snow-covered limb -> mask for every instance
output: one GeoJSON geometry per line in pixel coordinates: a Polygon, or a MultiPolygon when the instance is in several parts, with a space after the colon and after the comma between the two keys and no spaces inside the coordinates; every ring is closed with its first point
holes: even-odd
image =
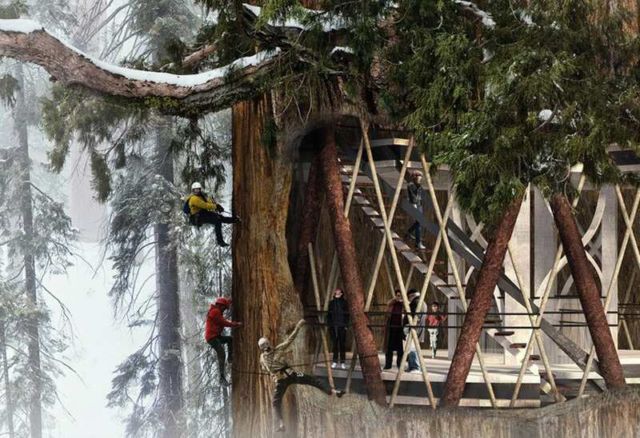
{"type": "Polygon", "coordinates": [[[94,58],[73,47],[50,34],[39,23],[29,20],[15,19],[13,20],[0,20],[0,56],[5,56],[42,66],[56,80],[66,85],[77,85],[101,94],[136,99],[151,97],[170,98],[180,100],[191,108],[222,109],[237,100],[248,97],[254,88],[256,79],[267,76],[279,56],[280,50],[259,53],[255,55],[238,59],[229,65],[194,75],[178,75],[132,69],[110,64],[94,58]],[[232,80],[226,74],[233,71],[232,80]]]}
{"type": "MultiPolygon", "coordinates": [[[[328,17],[324,18],[320,21],[323,31],[327,32],[337,31],[346,28],[346,23],[344,19],[338,16],[334,17],[328,17]]],[[[308,29],[308,26],[304,24],[300,21],[294,18],[288,18],[279,21],[275,20],[268,21],[270,26],[288,28],[301,30],[303,31],[308,29]]],[[[262,12],[262,7],[252,5],[247,3],[243,3],[243,7],[249,12],[257,18],[259,18],[262,12]]],[[[324,12],[315,10],[303,8],[304,14],[307,16],[322,14],[324,12]]]]}
{"type": "Polygon", "coordinates": [[[481,19],[483,25],[489,28],[494,28],[496,24],[491,15],[478,7],[476,4],[470,1],[460,0],[452,0],[457,4],[461,5],[465,9],[471,12],[477,16],[481,19]]]}

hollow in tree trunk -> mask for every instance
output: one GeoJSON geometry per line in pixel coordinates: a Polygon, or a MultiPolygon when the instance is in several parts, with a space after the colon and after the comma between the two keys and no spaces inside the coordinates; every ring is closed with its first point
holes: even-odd
{"type": "MultiPolygon", "coordinates": [[[[283,152],[284,146],[267,133],[275,131],[270,96],[266,96],[239,103],[232,108],[233,210],[244,222],[233,226],[233,307],[235,319],[243,322],[244,326],[233,331],[234,350],[232,380],[233,434],[237,437],[271,437],[274,433],[271,404],[273,384],[269,376],[264,374],[260,368],[257,341],[262,335],[274,342],[280,341],[302,316],[302,308],[294,287],[287,254],[286,223],[292,178],[292,165],[283,152]]],[[[295,389],[291,388],[287,392],[284,407],[285,418],[289,418],[295,389]]],[[[302,346],[303,337],[299,337],[293,348],[302,346]]],[[[299,363],[299,354],[292,363],[299,363]]],[[[293,430],[290,424],[286,430],[293,430]]]]}
{"type": "Polygon", "coordinates": [[[597,284],[587,258],[571,205],[564,194],[556,193],[551,198],[550,203],[554,218],[576,287],[585,317],[598,358],[600,373],[609,389],[619,389],[626,386],[623,370],[618,355],[607,320],[597,284]]]}
{"type": "Polygon", "coordinates": [[[338,158],[334,132],[332,128],[326,128],[321,131],[323,138],[323,145],[320,155],[327,201],[342,280],[345,290],[345,296],[349,309],[350,317],[363,375],[369,398],[381,405],[386,405],[386,392],[381,376],[378,352],[368,318],[364,311],[364,291],[359,273],[350,221],[344,214],[344,204],[342,184],[338,167],[338,158]]]}
{"type": "Polygon", "coordinates": [[[440,404],[446,407],[454,407],[458,405],[463,395],[467,377],[469,373],[481,333],[485,318],[491,307],[494,291],[501,273],[503,263],[519,212],[522,201],[521,195],[510,204],[497,225],[494,234],[490,240],[479,272],[475,290],[465,317],[463,325],[457,343],[445,384],[443,395],[440,404]]]}
{"type": "Polygon", "coordinates": [[[309,262],[308,245],[315,240],[320,217],[321,205],[321,197],[322,179],[320,175],[320,159],[318,154],[311,163],[308,177],[305,189],[302,213],[301,227],[297,244],[296,258],[293,275],[294,281],[294,285],[304,303],[304,290],[308,282],[310,267],[309,262]]]}

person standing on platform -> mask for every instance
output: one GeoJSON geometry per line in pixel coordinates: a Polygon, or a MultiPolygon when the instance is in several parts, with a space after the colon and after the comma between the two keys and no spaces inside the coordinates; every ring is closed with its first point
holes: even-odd
{"type": "Polygon", "coordinates": [[[440,306],[438,302],[434,301],[430,305],[429,313],[426,319],[426,323],[429,335],[430,344],[430,348],[432,352],[432,358],[436,357],[438,339],[442,327],[448,316],[440,311],[440,306]]]}
{"type": "MultiPolygon", "coordinates": [[[[426,322],[427,305],[423,303],[422,309],[418,310],[417,308],[420,294],[417,290],[412,288],[408,292],[408,297],[410,301],[410,308],[411,314],[415,319],[415,324],[411,327],[405,327],[404,331],[407,336],[411,336],[410,332],[410,328],[414,328],[416,332],[419,342],[423,341],[424,330],[426,322]]],[[[417,348],[413,340],[410,343],[408,358],[408,366],[405,372],[419,372],[421,368],[421,361],[418,355],[417,348]]],[[[409,325],[409,319],[405,315],[405,324],[409,325]]]]}
{"type": "Polygon", "coordinates": [[[403,319],[402,315],[403,309],[402,295],[400,290],[396,290],[394,298],[387,303],[387,309],[386,336],[385,370],[392,369],[393,353],[396,352],[396,363],[398,368],[400,368],[403,354],[403,345],[405,338],[403,330],[403,319]]]}
{"type": "Polygon", "coordinates": [[[347,303],[343,296],[343,291],[340,289],[335,289],[333,298],[330,302],[328,307],[327,326],[329,328],[333,345],[333,362],[331,366],[335,369],[340,364],[341,369],[346,369],[345,361],[346,359],[346,333],[349,322],[349,313],[347,303]]]}

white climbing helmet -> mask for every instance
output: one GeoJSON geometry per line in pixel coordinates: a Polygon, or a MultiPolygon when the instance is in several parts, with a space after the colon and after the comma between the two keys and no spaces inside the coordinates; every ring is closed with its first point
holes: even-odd
{"type": "Polygon", "coordinates": [[[258,346],[261,351],[265,351],[271,348],[271,345],[268,339],[264,337],[261,337],[258,342],[258,346]]]}
{"type": "Polygon", "coordinates": [[[199,182],[195,182],[191,185],[191,189],[193,190],[198,189],[202,189],[202,187],[200,183],[199,182]]]}

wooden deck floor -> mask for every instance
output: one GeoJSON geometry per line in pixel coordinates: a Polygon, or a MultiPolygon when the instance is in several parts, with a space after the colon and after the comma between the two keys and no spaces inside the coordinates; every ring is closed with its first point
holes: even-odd
{"type": "MultiPolygon", "coordinates": [[[[519,372],[519,366],[503,364],[503,354],[487,353],[485,357],[487,371],[495,393],[498,407],[508,407],[519,372]]],[[[543,393],[539,387],[546,382],[539,374],[545,374],[541,364],[531,366],[525,374],[518,401],[515,407],[537,407],[551,403],[551,398],[543,393]]],[[[394,403],[402,405],[428,405],[428,400],[426,387],[421,373],[411,373],[403,372],[397,398],[394,403]]],[[[468,377],[464,395],[460,406],[475,407],[491,407],[488,391],[478,363],[475,359],[468,377]]],[[[436,357],[432,359],[429,353],[424,353],[424,363],[437,400],[442,393],[451,362],[445,350],[439,350],[436,357]]],[[[552,369],[560,390],[569,398],[575,397],[583,372],[574,364],[552,364],[552,369]]],[[[640,350],[619,350],[620,357],[628,384],[640,384],[640,350]]],[[[346,371],[340,368],[331,369],[336,388],[341,389],[346,387],[351,356],[348,352],[346,371]]],[[[391,395],[398,371],[394,361],[392,369],[382,371],[382,377],[387,389],[387,395],[391,395]]],[[[360,368],[357,364],[352,374],[351,391],[358,393],[366,393],[360,368]]],[[[325,363],[317,364],[314,372],[318,377],[327,378],[327,369],[325,363]]],[[[588,378],[596,380],[602,379],[597,373],[591,372],[588,378]]],[[[381,368],[384,364],[384,354],[379,355],[381,368]]]]}

